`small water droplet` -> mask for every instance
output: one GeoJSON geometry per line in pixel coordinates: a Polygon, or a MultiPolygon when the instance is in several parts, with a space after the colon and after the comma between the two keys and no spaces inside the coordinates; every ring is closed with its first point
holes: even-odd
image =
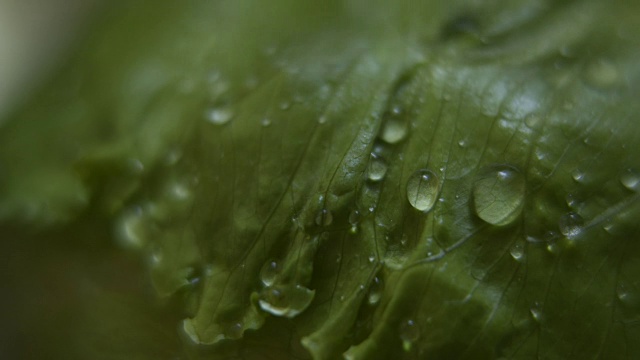
{"type": "Polygon", "coordinates": [[[560,247],[558,243],[559,236],[556,232],[552,231],[548,231],[545,236],[544,239],[547,245],[546,248],[548,252],[555,255],[559,254],[560,250],[560,247]]]}
{"type": "Polygon", "coordinates": [[[575,169],[571,174],[572,178],[577,182],[582,182],[584,179],[585,175],[583,171],[579,169],[575,169]]]}
{"type": "Polygon", "coordinates": [[[262,117],[261,124],[263,127],[267,127],[271,125],[271,120],[267,117],[263,118],[262,117]]]}
{"type": "Polygon", "coordinates": [[[169,188],[169,193],[172,199],[173,199],[177,201],[184,201],[190,198],[191,196],[191,191],[187,185],[181,182],[174,182],[169,188]]]}
{"type": "Polygon", "coordinates": [[[235,322],[226,327],[224,331],[225,338],[233,340],[237,340],[242,338],[243,334],[243,324],[240,322],[235,322]]]}
{"type": "Polygon", "coordinates": [[[514,260],[518,261],[519,262],[523,260],[525,255],[525,245],[524,241],[520,240],[516,240],[510,249],[510,254],[514,260]]]}
{"type": "Polygon", "coordinates": [[[539,115],[535,114],[528,114],[524,119],[525,125],[529,128],[533,130],[537,129],[541,126],[543,122],[541,117],[539,115]]]}
{"type": "Polygon", "coordinates": [[[370,305],[376,305],[380,300],[382,296],[383,287],[383,283],[381,279],[380,278],[376,276],[370,285],[367,300],[370,305]]]}
{"type": "Polygon", "coordinates": [[[333,220],[333,216],[330,210],[326,209],[321,209],[318,213],[315,219],[316,224],[319,226],[330,226],[333,220]]]}
{"type": "Polygon", "coordinates": [[[374,254],[370,254],[368,258],[369,263],[373,263],[376,259],[376,256],[374,254]]]}
{"type": "Polygon", "coordinates": [[[135,175],[138,175],[144,172],[144,164],[138,159],[132,158],[127,160],[127,166],[130,172],[135,175]]]}
{"type": "Polygon", "coordinates": [[[406,189],[409,203],[416,209],[420,211],[427,212],[433,208],[438,198],[440,187],[440,182],[438,176],[430,170],[424,169],[420,169],[413,173],[409,178],[406,189]]]}
{"type": "Polygon", "coordinates": [[[601,88],[608,88],[617,84],[621,78],[617,67],[612,62],[601,59],[591,63],[587,66],[585,76],[586,76],[586,80],[590,85],[601,88]]]}
{"type": "Polygon", "coordinates": [[[574,238],[580,234],[584,225],[584,221],[582,217],[578,214],[574,212],[570,212],[560,217],[559,223],[559,228],[561,233],[568,238],[574,238]]]}
{"type": "Polygon", "coordinates": [[[205,113],[205,118],[211,123],[217,125],[222,125],[227,123],[233,118],[234,114],[231,109],[226,107],[220,108],[214,108],[208,109],[205,113]]]}
{"type": "Polygon", "coordinates": [[[169,166],[175,165],[181,158],[182,156],[182,152],[178,149],[171,149],[167,154],[165,158],[165,164],[169,166]]]}
{"type": "Polygon", "coordinates": [[[359,223],[360,219],[360,213],[359,211],[354,209],[350,212],[348,220],[351,225],[356,225],[359,223]]]}
{"type": "Polygon", "coordinates": [[[566,195],[565,200],[567,204],[569,207],[573,207],[577,205],[577,202],[576,198],[574,194],[573,194],[570,193],[566,195]]]}
{"type": "Polygon", "coordinates": [[[537,322],[541,322],[543,317],[543,311],[542,306],[540,303],[536,302],[531,306],[530,311],[532,318],[537,322]]]}
{"type": "Polygon", "coordinates": [[[629,168],[624,170],[620,177],[620,181],[628,190],[636,191],[640,190],[640,173],[635,169],[629,168]]]}
{"type": "Polygon", "coordinates": [[[467,145],[467,141],[463,139],[462,139],[458,141],[458,146],[462,148],[465,148],[467,145]]]}
{"type": "Polygon", "coordinates": [[[415,342],[419,339],[420,335],[420,330],[416,323],[413,319],[407,319],[409,320],[402,321],[399,327],[399,336],[402,341],[404,350],[409,352],[414,342],[415,342]]]}
{"type": "Polygon", "coordinates": [[[478,217],[490,224],[501,226],[512,223],[520,214],[524,205],[524,201],[526,192],[526,186],[525,179],[522,173],[514,167],[506,165],[496,165],[489,168],[477,177],[473,185],[472,193],[475,210],[478,217]]]}
{"type": "Polygon", "coordinates": [[[400,119],[390,118],[384,123],[380,137],[384,142],[391,144],[396,144],[403,140],[406,136],[408,132],[408,124],[400,119]]]}
{"type": "Polygon", "coordinates": [[[125,248],[140,249],[146,244],[146,240],[144,222],[144,215],[140,207],[136,207],[125,212],[118,222],[117,229],[119,243],[125,248]]]}
{"type": "Polygon", "coordinates": [[[370,159],[368,166],[367,172],[367,176],[370,181],[376,182],[381,181],[385,177],[387,170],[387,166],[381,157],[376,155],[372,153],[370,159]]]}
{"type": "Polygon", "coordinates": [[[280,109],[283,110],[287,110],[289,109],[291,105],[290,102],[287,101],[283,101],[280,105],[280,109]]]}
{"type": "Polygon", "coordinates": [[[637,305],[640,299],[633,291],[632,285],[629,283],[624,281],[620,281],[617,285],[616,290],[616,294],[620,302],[624,305],[628,306],[632,306],[637,305]]]}
{"type": "Polygon", "coordinates": [[[293,286],[281,285],[279,286],[271,286],[264,289],[258,302],[261,309],[276,316],[291,318],[295,317],[307,308],[313,299],[315,292],[299,285],[293,286]]]}
{"type": "Polygon", "coordinates": [[[326,115],[322,115],[318,117],[318,122],[319,124],[323,124],[327,122],[327,120],[328,120],[326,115]]]}
{"type": "Polygon", "coordinates": [[[279,265],[276,260],[268,260],[263,266],[260,272],[260,278],[262,282],[265,286],[269,286],[273,285],[275,281],[280,270],[279,265]]]}

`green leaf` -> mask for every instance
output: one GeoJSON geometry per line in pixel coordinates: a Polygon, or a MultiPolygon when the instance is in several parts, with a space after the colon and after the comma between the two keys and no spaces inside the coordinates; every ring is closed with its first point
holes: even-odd
{"type": "Polygon", "coordinates": [[[65,222],[86,210],[113,224],[120,245],[145,257],[157,296],[179,304],[179,333],[189,358],[306,358],[321,359],[454,358],[635,358],[640,351],[633,339],[640,337],[639,193],[638,63],[637,5],[624,2],[570,1],[491,2],[474,6],[462,1],[336,2],[317,4],[286,0],[265,4],[247,0],[182,3],[140,1],[104,26],[62,75],[0,132],[1,197],[0,217],[34,222],[65,222]]]}

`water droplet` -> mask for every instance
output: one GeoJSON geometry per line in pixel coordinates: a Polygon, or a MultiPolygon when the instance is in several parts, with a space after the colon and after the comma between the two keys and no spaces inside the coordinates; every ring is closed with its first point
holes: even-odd
{"type": "Polygon", "coordinates": [[[475,210],[478,217],[488,223],[499,226],[510,224],[519,216],[523,208],[526,190],[525,178],[521,172],[515,168],[507,165],[497,165],[491,167],[475,179],[472,193],[475,210]]]}
{"type": "Polygon", "coordinates": [[[409,351],[414,343],[419,339],[420,335],[420,330],[414,320],[409,319],[402,322],[399,327],[399,336],[402,341],[404,350],[409,351]]]}
{"type": "Polygon", "coordinates": [[[524,119],[525,125],[529,128],[533,130],[537,129],[541,126],[543,122],[541,117],[539,115],[535,114],[528,114],[524,119]]]}
{"type": "Polygon", "coordinates": [[[318,123],[321,124],[322,124],[326,123],[328,119],[327,120],[327,116],[323,115],[321,115],[318,119],[318,123]]]}
{"type": "Polygon", "coordinates": [[[579,169],[575,169],[571,174],[572,178],[577,182],[582,182],[584,179],[585,175],[583,171],[579,169]]]}
{"type": "Polygon", "coordinates": [[[573,194],[570,193],[566,195],[565,200],[567,204],[569,207],[573,207],[577,205],[577,202],[576,198],[574,194],[573,194]]]}
{"type": "Polygon", "coordinates": [[[169,192],[170,196],[173,200],[180,201],[184,201],[190,198],[191,194],[189,187],[185,184],[181,182],[174,182],[169,188],[169,192]]]}
{"type": "Polygon", "coordinates": [[[620,281],[616,288],[616,294],[620,302],[624,305],[628,306],[632,306],[637,305],[640,299],[633,291],[632,285],[624,281],[620,281]]]}
{"type": "Polygon", "coordinates": [[[370,254],[368,258],[369,263],[373,263],[376,259],[376,256],[374,254],[370,254]]]}
{"type": "Polygon", "coordinates": [[[120,245],[126,248],[137,249],[141,249],[146,244],[146,240],[144,222],[144,216],[140,207],[137,207],[125,212],[118,222],[117,227],[118,238],[120,245]]]}
{"type": "Polygon", "coordinates": [[[260,278],[262,282],[265,286],[269,286],[273,285],[280,270],[279,265],[276,260],[268,260],[263,266],[260,272],[260,278]]]}
{"type": "Polygon", "coordinates": [[[382,294],[383,288],[383,284],[382,280],[378,277],[376,275],[370,285],[367,300],[370,305],[374,305],[378,303],[380,301],[382,294]]]}
{"type": "Polygon", "coordinates": [[[167,154],[165,158],[165,164],[169,166],[175,165],[181,158],[182,156],[182,152],[178,149],[171,149],[167,154]]]}
{"type": "Polygon", "coordinates": [[[367,176],[370,181],[376,182],[381,181],[385,177],[387,170],[387,166],[381,157],[376,155],[372,153],[371,156],[367,171],[367,176]]]}
{"type": "Polygon", "coordinates": [[[228,326],[226,326],[224,332],[225,338],[235,340],[241,339],[243,335],[243,324],[240,322],[235,322],[237,323],[233,323],[228,326]]]}
{"type": "Polygon", "coordinates": [[[440,189],[440,181],[436,174],[429,170],[421,169],[413,173],[410,177],[407,184],[407,197],[410,204],[416,209],[420,211],[427,212],[431,210],[437,201],[440,189]]]}
{"type": "Polygon", "coordinates": [[[283,101],[280,105],[280,109],[283,110],[287,110],[289,109],[291,105],[290,102],[287,101],[283,101]]]}
{"type": "Polygon", "coordinates": [[[387,120],[383,126],[380,138],[384,141],[390,144],[394,144],[398,143],[403,140],[406,136],[408,132],[408,124],[404,121],[397,119],[392,118],[387,120]]]}
{"type": "Polygon", "coordinates": [[[318,213],[315,219],[316,224],[319,226],[330,226],[333,220],[333,216],[330,210],[326,209],[321,209],[318,213]]]}
{"type": "Polygon", "coordinates": [[[640,173],[635,169],[629,168],[624,170],[620,177],[620,181],[628,190],[636,191],[640,190],[640,173]]]}
{"type": "Polygon", "coordinates": [[[232,110],[228,108],[224,107],[222,108],[214,108],[210,109],[205,112],[205,118],[211,123],[217,125],[222,125],[227,123],[233,118],[234,114],[232,110]]]}
{"type": "Polygon", "coordinates": [[[264,289],[258,302],[261,309],[276,316],[291,318],[295,317],[307,308],[313,299],[316,292],[299,285],[293,286],[282,285],[280,286],[271,286],[264,289]]]}
{"type": "Polygon", "coordinates": [[[360,213],[359,211],[354,209],[352,212],[351,210],[348,220],[351,225],[356,225],[359,223],[360,219],[360,213]]]}
{"type": "Polygon", "coordinates": [[[263,127],[267,127],[271,125],[271,120],[267,117],[266,117],[261,120],[261,124],[263,127]]]}
{"type": "Polygon", "coordinates": [[[525,255],[525,245],[524,241],[520,240],[518,240],[511,246],[510,251],[510,253],[513,259],[519,262],[523,260],[525,255]]]}
{"type": "Polygon", "coordinates": [[[582,217],[578,214],[574,212],[570,212],[560,217],[559,223],[559,228],[561,233],[568,238],[572,238],[578,236],[581,232],[584,225],[584,221],[582,217]]]}
{"type": "Polygon", "coordinates": [[[620,75],[617,67],[612,63],[606,60],[602,60],[594,61],[587,66],[585,76],[586,76],[586,80],[590,85],[601,88],[607,88],[616,85],[620,79],[620,75]]]}
{"type": "Polygon", "coordinates": [[[533,304],[534,305],[530,308],[530,312],[533,319],[537,322],[541,322],[542,320],[543,315],[542,306],[540,303],[537,302],[533,304]]]}
{"type": "Polygon", "coordinates": [[[130,172],[135,175],[138,175],[144,172],[144,165],[140,160],[133,158],[132,159],[128,159],[127,164],[127,166],[130,172]]]}
{"type": "Polygon", "coordinates": [[[458,146],[462,148],[465,148],[467,144],[467,141],[463,139],[462,139],[458,141],[458,146]]]}

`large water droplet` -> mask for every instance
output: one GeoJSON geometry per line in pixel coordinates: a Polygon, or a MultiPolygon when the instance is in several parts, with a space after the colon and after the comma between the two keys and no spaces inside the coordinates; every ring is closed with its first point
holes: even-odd
{"type": "Polygon", "coordinates": [[[629,168],[624,170],[620,177],[620,181],[628,190],[636,191],[640,190],[640,173],[635,169],[629,168]]]}
{"type": "Polygon", "coordinates": [[[407,122],[400,119],[391,118],[387,120],[383,126],[380,138],[384,141],[390,144],[394,144],[398,143],[403,140],[406,136],[408,132],[408,126],[407,122]]]}
{"type": "Polygon", "coordinates": [[[370,181],[376,182],[380,181],[385,177],[387,170],[387,166],[381,157],[372,153],[371,156],[367,171],[367,176],[370,181]]]}
{"type": "Polygon", "coordinates": [[[261,309],[276,316],[291,318],[295,317],[307,308],[313,299],[316,292],[299,285],[293,286],[279,285],[281,286],[271,286],[264,289],[258,302],[261,309]]]}
{"type": "Polygon", "coordinates": [[[578,214],[574,212],[570,212],[560,217],[559,223],[559,228],[561,233],[568,238],[572,238],[578,236],[581,232],[584,225],[584,221],[582,217],[578,214]]]}
{"type": "Polygon", "coordinates": [[[330,226],[333,220],[333,216],[330,210],[326,209],[321,209],[318,213],[315,219],[316,224],[320,226],[330,226]]]}
{"type": "Polygon", "coordinates": [[[413,319],[409,319],[402,322],[399,327],[399,336],[402,341],[404,350],[409,351],[414,343],[419,339],[420,335],[420,330],[416,323],[413,319]]]}
{"type": "Polygon", "coordinates": [[[491,167],[485,171],[474,181],[472,194],[475,210],[478,217],[488,223],[499,226],[506,225],[514,221],[520,214],[523,208],[526,190],[526,186],[525,179],[522,173],[514,167],[506,165],[497,165],[491,167]]]}
{"type": "Polygon", "coordinates": [[[410,177],[407,184],[407,197],[410,204],[416,209],[420,211],[427,212],[431,210],[437,201],[440,189],[440,182],[438,176],[430,170],[424,169],[420,169],[413,173],[410,177]]]}
{"type": "Polygon", "coordinates": [[[260,278],[262,282],[265,286],[269,286],[273,285],[278,274],[280,270],[279,264],[274,260],[268,260],[263,266],[260,272],[260,278]]]}
{"type": "Polygon", "coordinates": [[[369,292],[367,298],[367,300],[370,305],[374,305],[378,303],[380,301],[382,294],[383,288],[383,284],[382,280],[378,277],[376,275],[370,285],[369,292]]]}

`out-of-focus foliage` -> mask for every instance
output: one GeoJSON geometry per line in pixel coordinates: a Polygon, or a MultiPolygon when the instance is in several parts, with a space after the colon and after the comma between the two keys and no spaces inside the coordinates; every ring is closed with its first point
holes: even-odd
{"type": "MultiPolygon", "coordinates": [[[[28,249],[56,249],[50,256],[82,257],[78,248],[105,247],[104,224],[109,224],[121,253],[140,254],[162,308],[145,309],[145,295],[106,288],[104,296],[77,295],[74,327],[55,319],[67,336],[48,340],[60,353],[83,358],[202,358],[280,359],[497,358],[636,358],[640,352],[640,237],[638,230],[640,175],[638,109],[640,7],[625,1],[327,1],[239,1],[138,1],[125,6],[87,43],[69,68],[0,130],[0,216],[6,221],[59,227],[31,237],[28,249]],[[98,334],[121,332],[112,350],[92,345],[98,334]]],[[[116,263],[118,258],[91,252],[90,261],[116,263]]]]}

